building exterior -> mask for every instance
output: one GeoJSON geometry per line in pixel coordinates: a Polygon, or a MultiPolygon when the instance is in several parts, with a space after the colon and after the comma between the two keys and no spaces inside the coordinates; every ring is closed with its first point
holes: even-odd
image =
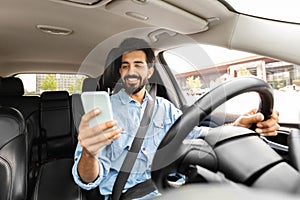
{"type": "Polygon", "coordinates": [[[201,88],[208,88],[212,81],[214,81],[217,79],[221,79],[221,81],[225,81],[230,78],[244,76],[255,76],[267,82],[275,89],[280,89],[292,85],[296,86],[300,86],[300,66],[267,57],[261,56],[252,56],[250,57],[244,58],[225,63],[222,63],[215,65],[215,68],[204,69],[185,73],[177,74],[176,77],[179,81],[182,88],[188,87],[186,80],[191,77],[200,77],[201,83],[201,88]]]}
{"type": "MultiPolygon", "coordinates": [[[[52,74],[54,77],[54,82],[56,83],[57,87],[56,91],[57,90],[65,90],[69,92],[69,93],[80,92],[82,87],[82,82],[84,78],[86,78],[87,77],[82,75],[68,74],[52,74]]],[[[40,94],[44,91],[41,87],[43,83],[47,76],[52,75],[50,74],[37,74],[36,77],[36,91],[39,95],[40,94]]]]}

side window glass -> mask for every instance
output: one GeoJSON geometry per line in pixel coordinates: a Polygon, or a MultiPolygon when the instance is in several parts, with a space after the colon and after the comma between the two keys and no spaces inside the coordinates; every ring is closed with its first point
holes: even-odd
{"type": "MultiPolygon", "coordinates": [[[[174,75],[189,105],[192,104],[215,85],[237,77],[248,76],[254,76],[259,78],[270,84],[273,89],[274,97],[274,108],[280,112],[280,122],[298,123],[300,114],[300,108],[297,102],[300,102],[300,66],[275,59],[269,57],[252,54],[245,52],[240,52],[214,46],[206,45],[201,45],[196,49],[192,49],[185,47],[176,48],[171,51],[167,51],[163,53],[164,59],[174,75]]],[[[256,106],[253,102],[257,103],[259,99],[257,94],[253,92],[241,95],[228,101],[224,106],[226,111],[237,114],[243,114],[256,106]]]]}

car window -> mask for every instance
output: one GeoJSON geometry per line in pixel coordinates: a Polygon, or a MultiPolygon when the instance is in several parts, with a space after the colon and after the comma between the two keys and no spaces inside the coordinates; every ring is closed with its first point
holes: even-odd
{"type": "Polygon", "coordinates": [[[81,92],[83,80],[88,77],[86,75],[72,74],[19,74],[15,77],[19,77],[22,81],[24,85],[25,95],[38,95],[42,93],[44,91],[58,91],[63,90],[68,91],[70,95],[71,94],[81,92]]]}
{"type": "MultiPolygon", "coordinates": [[[[245,52],[235,51],[219,47],[208,45],[200,45],[197,49],[189,47],[181,47],[163,53],[164,59],[176,78],[177,82],[181,89],[183,94],[189,105],[193,104],[199,97],[209,91],[215,85],[234,78],[244,76],[256,76],[270,84],[273,88],[274,100],[274,108],[280,112],[280,117],[279,119],[281,123],[298,123],[300,116],[300,106],[298,102],[300,102],[300,66],[268,57],[252,54],[245,52]]],[[[252,92],[235,97],[222,105],[222,109],[235,114],[243,114],[251,109],[259,103],[259,97],[256,93],[252,92]]]]}
{"type": "Polygon", "coordinates": [[[224,0],[228,3],[238,12],[243,13],[249,15],[261,17],[271,19],[289,22],[299,23],[300,21],[300,16],[298,10],[300,3],[298,0],[277,1],[269,0],[224,0]],[[273,6],[268,6],[271,5],[273,6]]]}

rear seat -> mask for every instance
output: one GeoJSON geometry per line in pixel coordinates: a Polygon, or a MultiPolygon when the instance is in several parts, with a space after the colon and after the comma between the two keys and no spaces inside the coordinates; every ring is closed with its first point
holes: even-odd
{"type": "Polygon", "coordinates": [[[69,93],[66,91],[48,91],[41,94],[40,118],[41,136],[43,144],[42,153],[42,161],[44,161],[62,158],[72,158],[74,154],[75,147],[77,142],[74,135],[74,126],[71,111],[72,111],[71,106],[69,93]]]}
{"type": "Polygon", "coordinates": [[[75,138],[75,128],[72,116],[71,98],[67,91],[48,91],[41,94],[40,113],[41,135],[43,143],[43,151],[42,153],[43,157],[41,166],[38,172],[33,193],[31,194],[31,198],[35,200],[65,199],[79,200],[84,199],[82,192],[78,185],[74,182],[71,171],[72,170],[74,153],[77,142],[77,138],[75,138]]]}
{"type": "MultiPolygon", "coordinates": [[[[42,165],[38,175],[34,192],[33,199],[37,200],[58,199],[86,199],[85,192],[75,183],[71,174],[71,170],[74,161],[73,158],[65,158],[48,162],[42,165]]],[[[72,106],[72,110],[74,122],[75,127],[78,128],[82,114],[83,114],[83,110],[80,98],[80,94],[74,94],[71,96],[72,106]]],[[[97,83],[96,79],[88,79],[84,81],[83,87],[83,91],[88,90],[94,90],[94,84],[97,83]]],[[[72,151],[72,156],[74,155],[74,151],[72,151]]],[[[42,98],[46,94],[42,94],[42,98]]],[[[52,92],[52,95],[56,94],[52,92]]],[[[41,116],[43,113],[41,110],[41,116]]],[[[63,123],[62,121],[58,123],[63,123]]],[[[63,105],[60,106],[64,107],[63,105]]],[[[63,94],[60,95],[63,96],[63,94]]]]}
{"type": "Polygon", "coordinates": [[[37,179],[34,192],[31,199],[36,200],[81,200],[85,198],[81,190],[78,185],[74,182],[71,171],[74,162],[72,158],[65,158],[45,163],[41,167],[37,179]]]}
{"type": "MultiPolygon", "coordinates": [[[[73,162],[74,149],[72,152],[72,158],[67,158],[49,161],[41,165],[40,170],[38,174],[34,192],[32,197],[36,200],[41,199],[41,200],[54,199],[86,199],[90,197],[94,197],[95,193],[99,193],[98,188],[91,191],[87,191],[80,189],[78,185],[75,184],[71,174],[71,170],[74,160],[73,162]]],[[[43,135],[46,139],[48,146],[51,139],[49,138],[58,139],[61,137],[67,137],[69,141],[69,130],[67,125],[70,118],[62,115],[67,115],[66,111],[70,109],[70,106],[68,105],[66,100],[68,95],[66,92],[46,92],[41,95],[41,124],[43,135]],[[55,115],[58,118],[53,119],[55,115]]],[[[80,97],[80,94],[73,94],[71,97],[72,105],[73,121],[76,128],[78,129],[81,117],[83,114],[83,110],[80,97]]],[[[87,78],[83,83],[82,91],[93,91],[97,90],[98,78],[87,78]]],[[[48,153],[55,149],[47,149],[48,153]]],[[[75,141],[77,145],[77,140],[75,140],[75,141]]]]}
{"type": "MultiPolygon", "coordinates": [[[[71,100],[68,92],[64,91],[45,92],[40,96],[24,96],[24,88],[21,79],[14,77],[6,77],[4,78],[0,77],[0,106],[9,106],[18,109],[22,114],[25,120],[28,134],[25,136],[28,144],[28,166],[29,174],[28,181],[29,186],[28,189],[29,195],[32,194],[37,175],[41,166],[47,161],[62,158],[69,158],[68,163],[72,162],[75,148],[77,141],[74,135],[74,128],[71,105],[71,100]]],[[[41,169],[45,169],[44,165],[41,169]]]]}
{"type": "Polygon", "coordinates": [[[15,108],[20,111],[23,116],[24,117],[27,129],[26,139],[28,144],[28,167],[29,173],[28,171],[29,191],[32,184],[33,186],[36,170],[36,164],[38,161],[38,152],[37,139],[40,135],[39,120],[39,108],[40,104],[38,96],[24,96],[24,88],[21,79],[14,77],[0,77],[0,106],[7,106],[15,108]]]}
{"type": "MultiPolygon", "coordinates": [[[[42,199],[55,197],[55,193],[62,197],[61,199],[80,199],[84,198],[79,188],[72,179],[71,170],[75,148],[77,143],[72,112],[71,100],[73,102],[68,92],[64,91],[43,92],[40,96],[24,96],[24,89],[21,79],[14,77],[0,78],[0,106],[8,106],[16,108],[22,113],[25,120],[28,132],[27,137],[29,148],[29,179],[28,196],[35,199],[42,199]],[[62,176],[64,177],[62,181],[62,176]]],[[[83,90],[93,90],[87,88],[83,90]]],[[[94,80],[90,79],[94,84],[94,80]]],[[[86,88],[88,84],[84,84],[86,88]]]]}
{"type": "Polygon", "coordinates": [[[26,144],[26,135],[25,122],[23,117],[21,113],[15,109],[10,107],[0,107],[0,168],[0,177],[1,181],[0,188],[0,199],[25,200],[27,195],[27,179],[26,175],[27,171],[27,154],[25,153],[27,149],[26,144]]]}

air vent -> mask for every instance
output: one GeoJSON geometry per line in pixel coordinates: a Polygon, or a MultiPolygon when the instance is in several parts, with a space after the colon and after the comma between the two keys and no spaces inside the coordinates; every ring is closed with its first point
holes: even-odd
{"type": "Polygon", "coordinates": [[[65,28],[53,26],[45,25],[37,25],[36,27],[41,31],[44,33],[55,35],[60,35],[65,36],[69,35],[73,33],[73,30],[65,28]]]}

